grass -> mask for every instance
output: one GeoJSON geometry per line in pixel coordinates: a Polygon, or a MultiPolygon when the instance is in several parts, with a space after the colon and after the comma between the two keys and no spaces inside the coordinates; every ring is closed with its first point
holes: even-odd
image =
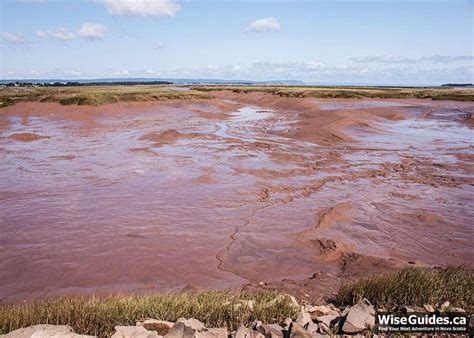
{"type": "Polygon", "coordinates": [[[407,268],[388,274],[374,277],[356,282],[356,283],[344,285],[339,291],[336,299],[339,304],[344,305],[353,304],[362,298],[366,298],[372,303],[378,307],[383,307],[390,309],[394,307],[407,306],[413,306],[420,307],[426,304],[434,305],[449,301],[452,306],[462,308],[469,312],[474,311],[474,270],[462,267],[449,267],[447,268],[407,268]]]}
{"type": "Polygon", "coordinates": [[[192,317],[200,320],[208,327],[227,327],[232,330],[237,328],[241,324],[249,326],[252,321],[257,318],[265,322],[282,322],[286,317],[295,317],[295,309],[287,297],[272,291],[258,292],[219,292],[215,291],[196,294],[181,293],[177,294],[160,294],[125,296],[80,296],[66,297],[20,304],[6,304],[0,306],[0,335],[19,328],[39,324],[70,325],[76,333],[94,335],[103,337],[110,336],[114,331],[114,326],[121,325],[135,325],[137,320],[152,318],[174,321],[181,317],[192,317]],[[253,312],[246,306],[236,307],[240,300],[255,300],[255,306],[253,312]]]}
{"type": "Polygon", "coordinates": [[[70,87],[14,87],[0,88],[0,107],[9,106],[19,102],[35,101],[38,102],[56,102],[65,105],[77,104],[78,105],[97,105],[120,102],[141,101],[157,101],[177,99],[200,99],[211,98],[211,96],[205,93],[192,90],[175,90],[166,86],[144,85],[137,85],[135,86],[92,86],[70,87]]]}
{"type": "Polygon", "coordinates": [[[244,86],[228,85],[230,86],[199,86],[193,87],[194,90],[206,92],[228,90],[238,93],[244,93],[257,92],[266,93],[283,97],[301,97],[328,98],[356,99],[369,98],[416,99],[450,100],[465,101],[474,101],[474,88],[427,87],[423,88],[411,87],[365,87],[343,86],[278,86],[266,85],[244,86]]]}

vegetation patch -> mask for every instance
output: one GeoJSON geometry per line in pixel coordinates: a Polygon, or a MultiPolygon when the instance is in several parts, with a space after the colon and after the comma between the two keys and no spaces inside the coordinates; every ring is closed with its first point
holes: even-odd
{"type": "Polygon", "coordinates": [[[336,299],[339,304],[344,305],[350,305],[355,303],[362,298],[366,298],[377,307],[384,307],[389,310],[394,307],[409,306],[416,306],[421,307],[426,304],[441,304],[448,300],[452,306],[459,307],[469,312],[474,311],[474,271],[470,269],[462,267],[449,267],[447,268],[407,268],[391,273],[366,279],[350,284],[344,285],[340,290],[336,299]]]}
{"type": "Polygon", "coordinates": [[[190,99],[209,99],[213,96],[202,92],[191,90],[175,90],[171,88],[163,86],[146,85],[132,86],[118,86],[99,86],[45,87],[8,87],[0,89],[0,107],[10,106],[19,102],[55,102],[64,105],[99,105],[120,102],[160,101],[167,100],[190,99]]]}
{"type": "Polygon", "coordinates": [[[114,333],[114,327],[120,325],[135,325],[137,321],[149,318],[156,318],[174,322],[181,317],[199,319],[208,327],[225,327],[234,330],[241,324],[249,326],[253,320],[258,319],[264,322],[280,322],[287,318],[296,316],[296,311],[288,297],[272,291],[258,292],[219,292],[215,291],[196,294],[187,293],[138,295],[127,296],[123,295],[99,296],[72,296],[33,302],[17,304],[6,304],[0,306],[0,335],[20,328],[38,324],[70,325],[76,333],[109,337],[114,333]],[[246,305],[245,300],[254,300],[253,309],[246,305]]]}
{"type": "Polygon", "coordinates": [[[445,100],[468,101],[474,101],[474,88],[427,87],[422,88],[416,87],[365,87],[343,86],[276,86],[266,85],[244,86],[228,85],[230,86],[210,86],[196,86],[192,89],[199,91],[216,91],[229,90],[238,93],[244,93],[257,92],[266,93],[283,97],[299,97],[330,98],[351,99],[374,98],[409,99],[422,99],[445,100]]]}

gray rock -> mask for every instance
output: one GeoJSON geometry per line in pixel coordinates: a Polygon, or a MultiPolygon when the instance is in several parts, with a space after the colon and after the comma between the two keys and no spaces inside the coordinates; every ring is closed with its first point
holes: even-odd
{"type": "Polygon", "coordinates": [[[424,307],[424,309],[428,312],[433,313],[431,312],[435,312],[435,309],[430,304],[426,304],[422,306],[424,307]]]}
{"type": "Polygon", "coordinates": [[[292,338],[311,338],[311,334],[305,329],[297,323],[295,322],[294,322],[290,325],[289,336],[292,338]]]}
{"type": "Polygon", "coordinates": [[[110,337],[113,338],[155,338],[162,337],[158,335],[156,331],[149,331],[144,328],[145,327],[139,326],[116,326],[115,329],[115,333],[110,337]]]}
{"type": "Polygon", "coordinates": [[[157,335],[165,336],[170,330],[173,327],[174,323],[172,322],[165,321],[154,319],[145,319],[147,320],[137,322],[136,325],[138,326],[142,326],[147,330],[151,331],[155,331],[159,334],[157,335]]]}
{"type": "Polygon", "coordinates": [[[440,308],[439,308],[441,312],[446,312],[450,307],[450,303],[451,302],[447,301],[445,302],[442,304],[441,304],[440,308]]]}
{"type": "Polygon", "coordinates": [[[318,325],[312,321],[311,322],[307,324],[306,329],[310,334],[317,333],[318,329],[318,325]]]}
{"type": "Polygon", "coordinates": [[[290,328],[290,326],[292,323],[293,322],[291,318],[286,318],[283,323],[283,326],[284,330],[289,330],[290,328]]]}
{"type": "Polygon", "coordinates": [[[317,322],[320,323],[324,324],[327,328],[329,328],[333,325],[331,325],[338,317],[338,315],[327,315],[323,316],[320,316],[316,318],[317,322]]]}
{"type": "Polygon", "coordinates": [[[338,316],[339,314],[339,312],[327,305],[322,305],[320,306],[311,306],[308,310],[312,317],[317,317],[327,315],[331,315],[338,316]]]}
{"type": "Polygon", "coordinates": [[[285,335],[283,333],[283,329],[280,325],[276,324],[268,324],[264,325],[261,325],[258,329],[259,332],[265,335],[266,338],[281,338],[285,335]]]}
{"type": "Polygon", "coordinates": [[[226,338],[228,337],[228,333],[227,328],[209,328],[200,332],[196,332],[195,334],[195,338],[226,338]]]}
{"type": "Polygon", "coordinates": [[[71,327],[66,325],[58,325],[41,324],[37,325],[31,326],[25,328],[21,328],[1,336],[0,337],[9,338],[28,338],[32,337],[45,338],[51,337],[74,338],[81,338],[92,337],[94,336],[81,335],[74,333],[71,327]]]}
{"type": "Polygon", "coordinates": [[[181,322],[179,322],[173,325],[173,326],[165,336],[165,338],[193,338],[195,334],[195,330],[181,322]]]}
{"type": "Polygon", "coordinates": [[[234,338],[248,338],[250,337],[250,333],[248,329],[245,326],[241,325],[237,328],[237,329],[235,333],[234,334],[234,338]]]}
{"type": "Polygon", "coordinates": [[[254,321],[251,325],[251,327],[253,330],[257,330],[258,332],[259,328],[264,324],[261,321],[255,320],[254,321]]]}
{"type": "Polygon", "coordinates": [[[250,338],[265,338],[265,336],[261,333],[257,331],[253,330],[251,331],[250,332],[250,338]]]}
{"type": "Polygon", "coordinates": [[[313,320],[312,319],[310,313],[305,311],[304,307],[300,307],[300,312],[299,310],[298,316],[295,322],[301,326],[303,327],[313,320]]]}
{"type": "Polygon", "coordinates": [[[192,318],[187,319],[185,318],[179,318],[177,321],[177,323],[182,323],[196,331],[201,331],[205,329],[205,325],[203,323],[196,319],[192,318]]]}
{"type": "Polygon", "coordinates": [[[365,299],[350,308],[345,319],[344,323],[342,327],[343,332],[348,333],[356,333],[361,332],[367,328],[372,328],[375,324],[375,312],[374,307],[365,299]]]}

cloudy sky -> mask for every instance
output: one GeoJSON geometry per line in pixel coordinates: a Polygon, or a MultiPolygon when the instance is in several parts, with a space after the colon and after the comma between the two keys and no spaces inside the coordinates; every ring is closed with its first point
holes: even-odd
{"type": "Polygon", "coordinates": [[[252,0],[229,1],[221,0],[0,0],[0,79],[51,78],[71,79],[94,78],[162,77],[265,80],[292,79],[324,84],[439,84],[449,82],[474,82],[473,51],[474,21],[474,0],[421,1],[409,0],[348,1],[252,0]]]}

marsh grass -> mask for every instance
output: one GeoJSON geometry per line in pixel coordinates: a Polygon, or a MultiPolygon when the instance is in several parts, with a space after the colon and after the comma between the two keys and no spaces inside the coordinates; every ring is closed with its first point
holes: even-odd
{"type": "Polygon", "coordinates": [[[453,306],[462,308],[469,312],[474,310],[474,271],[470,269],[462,267],[450,267],[446,268],[407,268],[391,273],[366,279],[353,283],[344,285],[339,291],[336,299],[339,304],[344,305],[350,305],[355,303],[362,298],[366,298],[375,305],[389,309],[393,307],[408,306],[416,306],[420,307],[426,304],[440,304],[447,301],[453,306]]]}
{"type": "Polygon", "coordinates": [[[288,297],[272,291],[258,292],[220,292],[215,291],[196,294],[185,293],[140,295],[126,296],[122,295],[104,296],[84,296],[64,297],[48,300],[17,304],[6,304],[0,306],[0,335],[22,327],[39,324],[70,325],[76,333],[94,335],[103,337],[110,336],[114,331],[114,326],[121,325],[135,325],[136,321],[148,318],[154,318],[171,321],[175,321],[181,317],[192,317],[200,320],[208,327],[227,327],[232,330],[241,324],[248,325],[256,318],[265,322],[280,322],[286,318],[295,316],[295,310],[288,297]],[[240,300],[255,300],[255,306],[252,313],[247,306],[235,306],[240,300]]]}
{"type": "Polygon", "coordinates": [[[301,97],[328,98],[354,99],[371,98],[410,99],[456,100],[459,101],[474,101],[474,89],[470,88],[445,88],[429,87],[425,88],[389,87],[364,87],[342,86],[273,86],[269,85],[241,86],[210,86],[196,86],[192,89],[199,91],[216,91],[229,90],[238,93],[245,93],[256,92],[267,93],[284,97],[301,97]]]}
{"type": "Polygon", "coordinates": [[[157,101],[179,99],[203,99],[212,98],[209,94],[192,90],[179,91],[163,86],[140,85],[136,86],[92,86],[70,87],[10,87],[0,89],[0,107],[8,106],[20,102],[36,101],[41,102],[56,102],[65,105],[77,104],[78,105],[97,105],[120,102],[157,101]]]}

